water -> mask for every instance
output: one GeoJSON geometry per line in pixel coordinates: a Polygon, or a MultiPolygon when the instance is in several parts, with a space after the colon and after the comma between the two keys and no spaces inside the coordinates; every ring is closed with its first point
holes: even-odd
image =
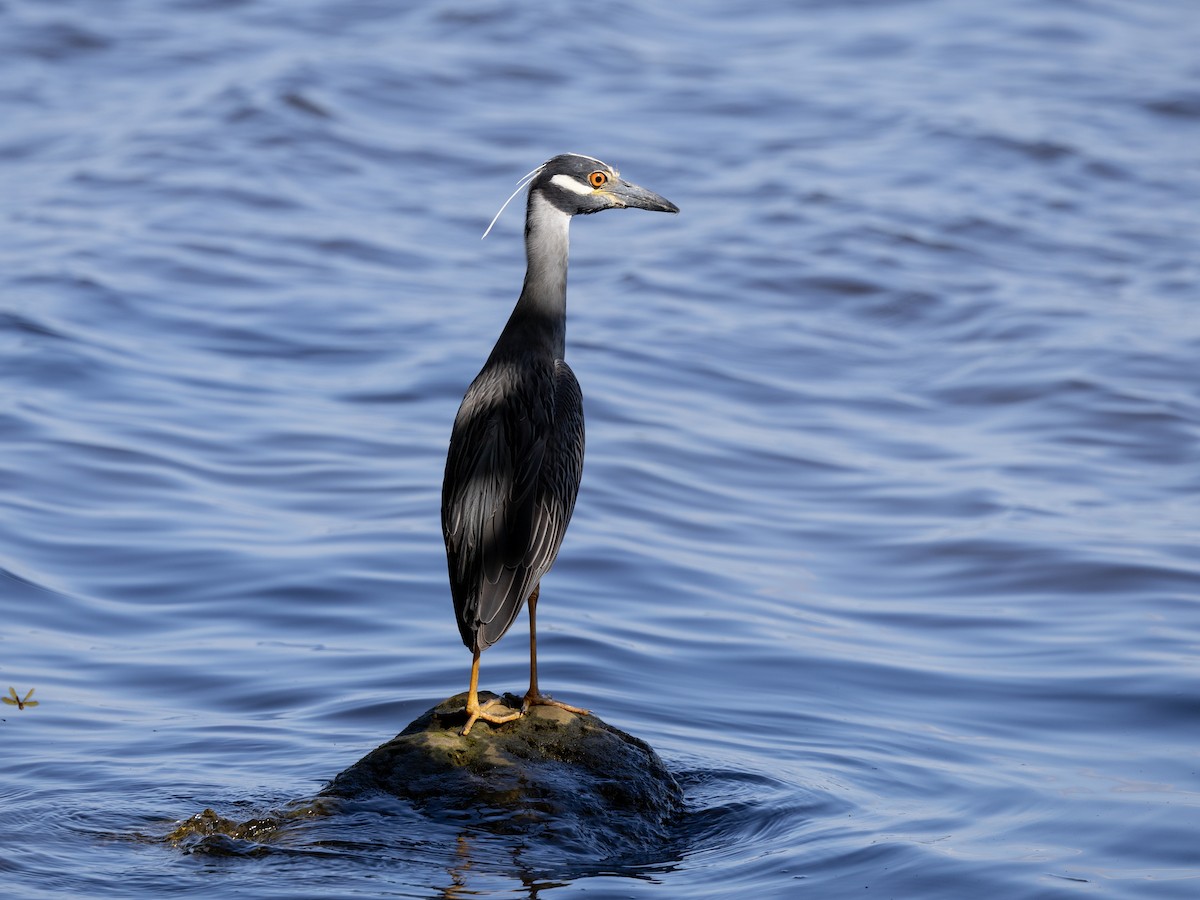
{"type": "MultiPolygon", "coordinates": [[[[1200,889],[1200,242],[1200,17],[1190,0],[1021,0],[993,6],[950,2],[546,5],[292,0],[113,2],[0,2],[0,447],[0,690],[36,688],[37,708],[0,707],[0,877],[4,896],[509,897],[1194,897],[1200,889]],[[520,174],[564,149],[597,155],[681,206],[679,217],[613,212],[574,224],[568,355],[586,394],[589,454],[576,516],[541,603],[542,687],[651,742],[685,786],[689,813],[663,859],[580,860],[561,847],[487,835],[370,806],[299,825],[273,842],[188,854],[158,839],[201,808],[242,819],[304,797],[439,700],[465,688],[469,662],[451,616],[438,521],[441,468],[455,407],[506,318],[522,277],[519,212],[509,211],[485,243],[477,237],[520,174]]],[[[483,687],[519,691],[525,676],[524,621],[483,659],[483,687]]]]}

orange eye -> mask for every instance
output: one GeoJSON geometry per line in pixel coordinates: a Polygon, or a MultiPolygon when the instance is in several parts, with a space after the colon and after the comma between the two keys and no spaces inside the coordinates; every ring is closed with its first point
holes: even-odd
{"type": "Polygon", "coordinates": [[[609,177],[605,172],[599,171],[594,171],[588,176],[588,180],[592,187],[597,189],[608,183],[609,177]]]}

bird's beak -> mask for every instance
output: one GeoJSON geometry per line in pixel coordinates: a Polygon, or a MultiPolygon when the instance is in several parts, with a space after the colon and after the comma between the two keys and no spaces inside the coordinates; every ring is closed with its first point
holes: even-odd
{"type": "Polygon", "coordinates": [[[600,192],[611,198],[618,207],[632,207],[655,211],[674,213],[679,212],[679,208],[673,203],[661,196],[637,185],[616,178],[600,192]]]}

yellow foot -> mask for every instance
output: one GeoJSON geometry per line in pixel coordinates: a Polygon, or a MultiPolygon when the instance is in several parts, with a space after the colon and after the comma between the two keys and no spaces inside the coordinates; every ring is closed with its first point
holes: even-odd
{"type": "Polygon", "coordinates": [[[512,710],[504,704],[502,700],[497,698],[489,701],[482,706],[468,702],[466,709],[469,719],[459,734],[467,736],[475,722],[480,719],[493,724],[499,724],[519,718],[525,710],[512,710]],[[490,713],[494,707],[500,707],[507,710],[507,714],[490,713]]]}
{"type": "Polygon", "coordinates": [[[569,705],[560,701],[555,700],[546,695],[537,692],[535,693],[527,693],[524,697],[521,710],[522,714],[527,713],[532,706],[539,705],[551,706],[559,708],[578,715],[585,715],[590,714],[588,710],[569,705]]]}

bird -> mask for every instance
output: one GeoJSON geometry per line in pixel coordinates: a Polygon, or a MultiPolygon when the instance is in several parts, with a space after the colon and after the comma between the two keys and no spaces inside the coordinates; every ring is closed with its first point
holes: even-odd
{"type": "Polygon", "coordinates": [[[550,698],[539,691],[537,673],[536,612],[541,580],[554,563],[574,508],[582,475],[584,448],[584,421],[581,391],[576,377],[564,359],[569,230],[572,217],[628,207],[677,214],[678,207],[658,194],[622,179],[616,168],[593,157],[571,153],[556,155],[523,177],[502,209],[528,185],[524,234],[527,266],[521,293],[489,356],[465,393],[452,427],[443,481],[441,519],[453,605],[461,638],[473,656],[462,735],[468,735],[478,719],[496,725],[522,717],[535,705],[552,705],[583,716],[588,711],[550,698]],[[530,685],[519,710],[511,710],[498,698],[480,706],[478,690],[480,654],[502,638],[528,603],[530,640],[530,685]]]}

